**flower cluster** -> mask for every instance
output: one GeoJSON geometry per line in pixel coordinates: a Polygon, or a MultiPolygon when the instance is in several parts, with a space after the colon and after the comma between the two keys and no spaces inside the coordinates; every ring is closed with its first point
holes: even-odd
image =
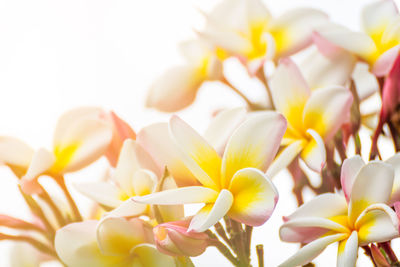
{"type": "MultiPolygon", "coordinates": [[[[13,249],[12,260],[14,266],[37,266],[46,261],[55,261],[70,267],[105,266],[182,267],[194,265],[191,259],[204,253],[212,245],[234,266],[248,267],[257,263],[251,261],[253,227],[268,227],[268,222],[279,200],[279,191],[271,180],[284,169],[293,177],[293,193],[299,207],[283,218],[279,233],[281,241],[300,243],[302,248],[279,265],[286,267],[308,265],[330,244],[338,242],[337,266],[355,266],[361,247],[376,267],[400,265],[390,241],[400,236],[400,152],[400,100],[400,16],[393,0],[379,0],[366,6],[362,13],[363,30],[356,32],[334,23],[323,12],[308,8],[295,9],[274,17],[260,0],[224,0],[205,16],[205,27],[197,32],[197,38],[183,43],[181,47],[185,62],[166,71],[151,87],[147,99],[147,106],[166,112],[176,112],[192,104],[198,91],[206,81],[223,83],[243,100],[243,107],[234,107],[216,112],[204,134],[199,133],[177,115],[171,115],[169,121],[152,124],[137,131],[113,112],[95,107],[76,108],[62,115],[55,128],[53,149],[33,149],[14,137],[0,137],[0,163],[10,168],[18,181],[18,189],[31,212],[31,222],[0,214],[0,239],[16,241],[19,245],[13,249]],[[105,176],[91,182],[84,181],[74,184],[74,189],[91,200],[94,206],[86,214],[71,193],[72,188],[65,184],[69,174],[89,166],[103,156],[108,171],[105,176]],[[265,98],[254,102],[247,96],[247,92],[234,87],[237,81],[229,75],[229,62],[239,63],[250,79],[257,79],[265,90],[265,98]],[[393,145],[395,153],[384,158],[382,142],[393,145]],[[304,188],[313,193],[313,199],[303,202],[304,188]],[[310,175],[319,177],[321,182],[317,186],[310,182],[310,175]],[[379,109],[368,110],[371,101],[378,103],[379,109]],[[24,251],[25,259],[15,256],[24,251]],[[201,204],[197,209],[189,204],[201,204]]],[[[263,245],[257,243],[258,266],[264,266],[263,245]]]]}

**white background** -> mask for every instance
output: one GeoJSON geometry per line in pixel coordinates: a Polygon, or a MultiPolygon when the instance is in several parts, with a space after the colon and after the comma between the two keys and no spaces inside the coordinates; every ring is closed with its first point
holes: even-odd
{"type": "MultiPolygon", "coordinates": [[[[114,110],[137,130],[153,122],[167,120],[170,115],[146,109],[144,103],[146,92],[153,80],[167,68],[181,60],[177,48],[178,42],[194,36],[192,29],[200,29],[204,20],[198,9],[208,11],[219,1],[205,0],[81,0],[17,0],[9,1],[1,0],[0,8],[0,135],[11,135],[20,138],[35,148],[42,146],[50,147],[55,123],[60,114],[71,108],[82,105],[95,105],[114,110]]],[[[255,230],[253,244],[264,243],[266,266],[275,266],[295,252],[299,245],[279,242],[278,231],[282,216],[290,213],[295,209],[294,199],[290,192],[292,184],[289,176],[284,172],[274,179],[280,193],[280,201],[271,219],[263,226],[255,230]]],[[[278,0],[265,2],[275,16],[295,6],[309,6],[322,9],[335,21],[354,29],[359,27],[359,14],[362,6],[370,1],[363,0],[278,0]]],[[[179,114],[195,128],[202,132],[209,121],[211,113],[217,108],[238,106],[243,104],[241,100],[224,88],[217,86],[209,86],[200,91],[196,104],[179,114]]],[[[28,212],[16,191],[16,180],[6,168],[2,167],[0,171],[0,212],[26,218],[28,212]]],[[[194,260],[197,266],[229,266],[228,262],[210,248],[206,253],[194,260]]],[[[93,167],[71,176],[70,182],[75,183],[95,178],[101,174],[105,161],[101,161],[93,167]]],[[[317,260],[323,266],[336,266],[336,246],[331,246],[317,260]]],[[[9,266],[8,259],[10,243],[3,241],[0,245],[0,266],[9,266]]],[[[360,256],[359,266],[370,266],[367,260],[360,256]]],[[[78,201],[87,202],[86,198],[78,196],[78,201]]]]}

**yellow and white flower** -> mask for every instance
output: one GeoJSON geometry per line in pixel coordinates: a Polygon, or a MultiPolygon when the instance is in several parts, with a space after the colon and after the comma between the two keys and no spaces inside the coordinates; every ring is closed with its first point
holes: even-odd
{"type": "Polygon", "coordinates": [[[365,165],[360,157],[354,157],[345,160],[342,167],[341,180],[344,196],[340,194],[326,193],[318,196],[299,207],[297,211],[284,218],[285,222],[280,229],[280,236],[283,241],[305,243],[306,245],[300,249],[297,253],[280,265],[286,267],[303,265],[309,262],[317,256],[330,244],[339,242],[337,266],[355,266],[358,252],[358,247],[367,245],[373,242],[384,242],[395,238],[399,235],[398,230],[399,223],[396,214],[387,204],[391,196],[394,176],[394,171],[391,165],[381,162],[371,162],[365,165]]]}
{"type": "Polygon", "coordinates": [[[177,116],[173,116],[169,123],[170,137],[179,151],[177,155],[185,167],[192,172],[200,185],[187,186],[172,190],[168,190],[140,197],[133,197],[134,201],[142,203],[165,205],[170,205],[196,203],[204,203],[205,205],[193,218],[188,229],[200,232],[205,231],[226,215],[232,219],[251,226],[260,226],[270,217],[278,198],[278,194],[275,187],[270,180],[264,173],[274,158],[279,146],[286,127],[286,122],[282,115],[271,111],[254,113],[237,128],[229,139],[222,157],[197,133],[177,116]]]}

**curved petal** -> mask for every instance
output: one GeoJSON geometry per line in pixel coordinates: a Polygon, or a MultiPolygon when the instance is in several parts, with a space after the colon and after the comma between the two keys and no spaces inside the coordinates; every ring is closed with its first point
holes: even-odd
{"type": "Polygon", "coordinates": [[[358,236],[357,231],[353,231],[349,237],[345,240],[340,241],[338,248],[337,266],[340,267],[352,267],[356,266],[356,262],[358,254],[358,236]]]}
{"type": "Polygon", "coordinates": [[[364,30],[370,35],[376,34],[380,32],[382,33],[386,27],[390,22],[392,20],[398,15],[398,11],[395,2],[391,0],[383,0],[381,1],[376,1],[364,7],[362,11],[362,19],[364,30]]]}
{"type": "Polygon", "coordinates": [[[81,267],[90,266],[107,267],[118,266],[124,259],[120,257],[102,255],[96,239],[96,231],[97,221],[83,221],[85,222],[73,223],[68,225],[58,230],[55,237],[55,249],[62,262],[68,266],[72,266],[81,267]]]}
{"type": "Polygon", "coordinates": [[[338,194],[328,193],[323,194],[319,195],[307,202],[300,206],[295,212],[288,216],[284,217],[285,221],[293,220],[298,218],[313,217],[329,218],[342,215],[347,215],[347,205],[346,201],[344,197],[338,194]]]}
{"type": "Polygon", "coordinates": [[[89,183],[74,184],[75,188],[81,193],[86,196],[98,203],[106,206],[110,208],[115,208],[122,204],[123,195],[119,189],[114,185],[108,182],[93,182],[89,183]]]}
{"type": "Polygon", "coordinates": [[[393,156],[385,161],[385,163],[391,165],[394,170],[394,179],[392,192],[390,200],[388,204],[393,205],[394,202],[400,201],[400,153],[398,153],[393,156]]]}
{"type": "Polygon", "coordinates": [[[355,84],[356,89],[359,100],[362,101],[373,95],[374,93],[378,92],[379,88],[379,83],[378,85],[377,77],[369,71],[369,65],[363,62],[358,62],[356,65],[352,74],[352,78],[355,84]]]}
{"type": "Polygon", "coordinates": [[[276,58],[287,56],[296,52],[312,43],[311,34],[317,25],[327,20],[328,16],[324,13],[318,10],[309,8],[296,8],[285,13],[273,20],[270,30],[271,33],[274,38],[276,45],[276,58]]]}
{"type": "Polygon", "coordinates": [[[32,160],[26,173],[20,181],[21,187],[23,191],[27,194],[39,193],[41,190],[38,184],[37,179],[40,175],[49,170],[53,165],[55,161],[55,156],[45,149],[42,148],[35,152],[32,158],[32,160]]]}
{"type": "Polygon", "coordinates": [[[2,136],[0,139],[0,164],[8,164],[23,167],[27,169],[31,162],[34,153],[33,149],[18,139],[11,137],[6,136],[2,136]]]}
{"type": "Polygon", "coordinates": [[[221,159],[216,151],[191,127],[178,117],[174,115],[170,118],[169,128],[176,146],[180,149],[181,153],[180,152],[181,159],[184,163],[201,183],[205,186],[215,189],[219,189],[220,187],[221,159]]]}
{"type": "Polygon", "coordinates": [[[360,246],[366,245],[373,242],[383,242],[388,241],[395,238],[399,236],[398,228],[399,224],[398,218],[395,212],[388,206],[384,204],[372,204],[363,211],[358,218],[354,226],[358,229],[358,233],[360,246]]]}
{"type": "Polygon", "coordinates": [[[304,146],[304,141],[295,141],[282,150],[277,156],[272,163],[266,172],[268,176],[269,177],[273,178],[277,173],[288,166],[296,157],[302,150],[304,146]]]}
{"type": "Polygon", "coordinates": [[[343,191],[347,201],[349,201],[352,188],[354,181],[357,175],[360,170],[365,164],[361,157],[362,156],[357,155],[353,156],[353,157],[345,159],[342,165],[341,172],[341,183],[343,191]]]}
{"type": "Polygon", "coordinates": [[[155,82],[151,87],[146,102],[146,106],[158,109],[158,110],[166,112],[172,112],[180,110],[192,104],[196,96],[198,89],[203,81],[196,73],[194,66],[188,65],[183,65],[181,66],[176,66],[165,71],[155,82]]]}
{"type": "Polygon", "coordinates": [[[50,257],[36,249],[36,248],[29,244],[21,242],[15,242],[10,250],[10,256],[9,254],[10,261],[9,266],[12,267],[40,267],[42,261],[44,261],[47,257],[51,259],[50,257]]]}
{"type": "Polygon", "coordinates": [[[173,257],[164,254],[158,251],[154,245],[148,244],[140,244],[133,248],[132,252],[131,252],[134,256],[133,262],[132,266],[138,266],[135,264],[139,264],[139,266],[152,266],[156,267],[160,266],[165,267],[176,267],[175,261],[173,257]]]}
{"type": "Polygon", "coordinates": [[[137,142],[146,149],[157,164],[157,165],[162,167],[167,166],[168,170],[172,175],[176,182],[178,186],[185,186],[198,185],[199,183],[195,177],[183,163],[178,155],[178,150],[175,146],[170,136],[167,123],[158,123],[145,127],[138,133],[137,138],[137,142]]]}
{"type": "MultiPolygon", "coordinates": [[[[377,49],[374,42],[367,34],[359,32],[354,32],[340,25],[329,22],[318,26],[316,30],[317,34],[326,41],[331,43],[348,51],[367,59],[377,51],[377,49]]],[[[316,45],[322,44],[324,42],[317,42],[316,45]]],[[[324,50],[324,47],[320,47],[320,50],[324,50]]]]}
{"type": "Polygon", "coordinates": [[[140,196],[149,194],[153,193],[156,189],[157,183],[158,182],[157,178],[153,172],[146,170],[142,169],[135,172],[133,176],[133,181],[132,181],[135,194],[136,195],[140,196]]]}
{"type": "Polygon", "coordinates": [[[221,155],[222,155],[229,138],[237,127],[244,121],[246,113],[246,108],[234,108],[230,109],[224,110],[220,112],[213,118],[204,134],[204,137],[211,146],[221,155]]]}
{"type": "Polygon", "coordinates": [[[311,93],[311,92],[298,67],[292,60],[286,58],[281,60],[270,81],[270,85],[273,101],[276,109],[284,115],[288,122],[288,128],[292,130],[303,130],[302,116],[304,107],[311,93]]]}
{"type": "Polygon", "coordinates": [[[388,74],[392,68],[397,57],[400,51],[400,45],[397,45],[386,51],[377,59],[372,68],[372,72],[377,76],[379,77],[384,76],[388,74]]]}
{"type": "Polygon", "coordinates": [[[311,137],[311,139],[305,146],[301,153],[301,157],[307,165],[308,167],[317,172],[320,172],[324,166],[326,161],[326,151],[324,142],[319,134],[315,131],[311,129],[308,129],[307,132],[311,137]]]}
{"type": "Polygon", "coordinates": [[[279,235],[281,240],[287,242],[293,242],[308,243],[322,236],[331,231],[342,233],[347,233],[348,229],[342,225],[332,220],[324,218],[316,217],[302,217],[300,218],[294,219],[287,222],[282,225],[279,231],[279,235]]]}
{"type": "Polygon", "coordinates": [[[55,173],[64,172],[70,172],[78,170],[86,166],[96,160],[105,153],[112,139],[113,132],[112,127],[105,112],[99,108],[78,108],[67,112],[59,119],[56,127],[53,144],[56,161],[52,167],[51,171],[55,173]]]}
{"type": "Polygon", "coordinates": [[[228,216],[235,220],[250,226],[259,226],[263,224],[268,220],[272,213],[278,200],[278,192],[272,182],[264,173],[257,169],[251,168],[244,168],[246,169],[239,170],[233,177],[229,186],[229,190],[233,196],[233,203],[228,213],[228,216]]]}
{"type": "Polygon", "coordinates": [[[218,196],[218,192],[212,189],[200,186],[192,186],[190,187],[185,187],[157,192],[144,196],[137,196],[132,198],[133,201],[141,203],[153,204],[166,205],[191,204],[196,203],[214,203],[218,196]]]}
{"type": "Polygon", "coordinates": [[[188,232],[193,231],[202,232],[206,230],[215,224],[224,217],[232,206],[234,200],[232,195],[227,189],[222,189],[218,197],[214,204],[209,204],[202,208],[192,219],[188,228],[188,232]]]}
{"type": "Polygon", "coordinates": [[[379,203],[387,203],[391,195],[394,177],[394,170],[390,165],[382,162],[375,161],[369,163],[360,169],[354,181],[350,197],[349,210],[349,215],[350,223],[355,222],[363,210],[372,204],[379,203]]]}
{"type": "Polygon", "coordinates": [[[286,120],[281,114],[270,111],[255,113],[239,127],[233,134],[229,140],[224,153],[222,161],[221,181],[221,185],[224,189],[229,185],[230,181],[237,171],[246,168],[255,168],[265,172],[277,153],[283,136],[286,129],[286,120]]]}
{"type": "Polygon", "coordinates": [[[137,217],[141,215],[143,215],[148,211],[149,207],[147,204],[143,204],[135,202],[134,202],[130,199],[128,199],[111,211],[106,214],[105,218],[112,217],[127,217],[125,218],[137,217]]]}
{"type": "Polygon", "coordinates": [[[318,239],[308,244],[303,247],[295,254],[288,259],[283,263],[278,266],[282,267],[289,267],[300,266],[304,265],[308,263],[320,254],[326,247],[332,243],[342,240],[346,238],[347,234],[336,234],[332,235],[329,235],[318,239]]]}
{"type": "MultiPolygon", "coordinates": [[[[182,220],[184,217],[184,209],[183,205],[159,205],[158,208],[162,217],[165,222],[168,222],[182,220]]],[[[171,176],[167,176],[169,177],[165,177],[160,191],[175,189],[177,188],[177,186],[174,180],[171,176]]]]}
{"type": "Polygon", "coordinates": [[[323,88],[313,92],[313,93],[305,106],[303,116],[304,125],[306,129],[313,129],[325,140],[332,138],[337,131],[347,119],[349,117],[350,109],[353,99],[351,92],[347,89],[343,87],[331,87],[329,88],[323,88]]]}
{"type": "Polygon", "coordinates": [[[99,246],[101,250],[104,255],[115,256],[123,256],[129,255],[131,250],[137,245],[142,243],[146,243],[151,241],[151,229],[146,229],[145,222],[140,219],[135,219],[127,220],[123,218],[112,217],[108,217],[103,220],[98,224],[97,229],[97,241],[99,246]]]}

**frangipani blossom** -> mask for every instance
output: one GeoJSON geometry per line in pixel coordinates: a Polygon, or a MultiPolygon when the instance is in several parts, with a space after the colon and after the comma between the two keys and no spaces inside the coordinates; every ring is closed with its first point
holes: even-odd
{"type": "MultiPolygon", "coordinates": [[[[76,185],[78,190],[98,203],[112,210],[108,216],[117,216],[130,217],[142,215],[151,215],[152,211],[149,205],[142,204],[133,202],[128,199],[134,196],[140,196],[149,194],[157,191],[157,187],[164,173],[162,169],[154,162],[152,158],[143,147],[133,140],[127,139],[123,144],[115,172],[112,178],[114,183],[106,182],[98,182],[84,183],[76,185]]],[[[181,219],[183,216],[183,208],[179,206],[173,206],[168,209],[161,208],[166,221],[181,219]]],[[[175,183],[167,176],[163,182],[162,189],[176,188],[175,183]]]]}
{"type": "Polygon", "coordinates": [[[361,59],[367,62],[371,67],[372,72],[377,76],[383,76],[387,74],[391,68],[396,57],[400,49],[400,17],[395,3],[391,0],[377,1],[365,7],[362,14],[362,20],[365,33],[359,32],[353,32],[341,26],[332,24],[326,24],[317,30],[317,34],[322,38],[317,44],[323,53],[330,53],[335,50],[340,49],[344,49],[356,55],[361,59]]]}
{"type": "Polygon", "coordinates": [[[317,10],[304,8],[291,10],[274,19],[261,0],[225,0],[216,7],[210,14],[206,15],[207,23],[205,30],[200,33],[217,47],[219,54],[224,57],[231,56],[237,57],[248,66],[249,71],[253,74],[261,67],[265,60],[276,60],[280,58],[297,52],[311,43],[311,34],[315,26],[326,20],[327,16],[322,12],[317,10]]]}
{"type": "Polygon", "coordinates": [[[282,145],[288,146],[281,153],[276,160],[272,169],[268,170],[271,177],[278,170],[290,163],[300,152],[301,157],[310,168],[316,171],[320,171],[323,167],[326,159],[326,155],[324,143],[332,138],[336,132],[347,119],[352,102],[353,97],[350,91],[340,86],[334,86],[313,91],[311,91],[295,63],[288,59],[282,59],[270,82],[270,86],[273,100],[276,109],[284,115],[288,122],[288,128],[284,136],[282,145]]]}
{"type": "Polygon", "coordinates": [[[283,241],[292,242],[307,243],[297,253],[280,265],[285,267],[303,265],[309,262],[321,253],[331,243],[339,242],[337,266],[355,266],[359,246],[364,246],[374,242],[384,242],[395,238],[399,235],[398,230],[399,223],[395,212],[386,204],[391,197],[394,175],[393,168],[388,164],[381,162],[370,162],[365,166],[360,157],[354,157],[345,160],[342,167],[341,180],[344,196],[339,194],[327,193],[318,196],[301,206],[292,214],[284,218],[285,222],[280,229],[280,236],[283,241]]]}
{"type": "Polygon", "coordinates": [[[55,249],[62,262],[68,266],[79,267],[95,266],[98,267],[121,267],[132,266],[147,267],[151,266],[158,267],[174,267],[175,263],[173,258],[158,251],[154,245],[154,243],[151,226],[140,219],[135,219],[127,220],[123,218],[110,218],[103,220],[99,225],[98,221],[87,221],[76,223],[72,223],[57,231],[55,239],[55,249]]]}
{"type": "Polygon", "coordinates": [[[205,205],[193,218],[188,229],[200,232],[205,231],[226,215],[232,219],[245,224],[253,226],[260,226],[270,217],[278,198],[278,194],[274,185],[264,173],[274,158],[279,146],[282,137],[286,128],[286,122],[281,114],[269,112],[257,112],[253,114],[235,130],[227,144],[222,159],[218,154],[203,138],[177,116],[173,116],[169,123],[169,128],[172,139],[175,143],[183,163],[193,174],[202,186],[188,186],[156,193],[146,196],[133,198],[133,200],[142,203],[166,205],[197,203],[204,203],[205,205]]]}
{"type": "Polygon", "coordinates": [[[158,78],[152,86],[147,97],[146,105],[164,112],[172,112],[180,110],[190,105],[194,100],[198,90],[204,81],[211,80],[219,80],[222,76],[222,63],[215,53],[213,47],[203,40],[199,39],[185,42],[181,44],[181,51],[186,60],[185,64],[173,67],[167,70],[162,76],[158,78]]]}
{"type": "Polygon", "coordinates": [[[2,136],[0,139],[0,164],[3,164],[11,168],[18,178],[21,178],[26,172],[32,160],[34,154],[34,150],[29,146],[16,138],[6,136],[2,136]]]}

